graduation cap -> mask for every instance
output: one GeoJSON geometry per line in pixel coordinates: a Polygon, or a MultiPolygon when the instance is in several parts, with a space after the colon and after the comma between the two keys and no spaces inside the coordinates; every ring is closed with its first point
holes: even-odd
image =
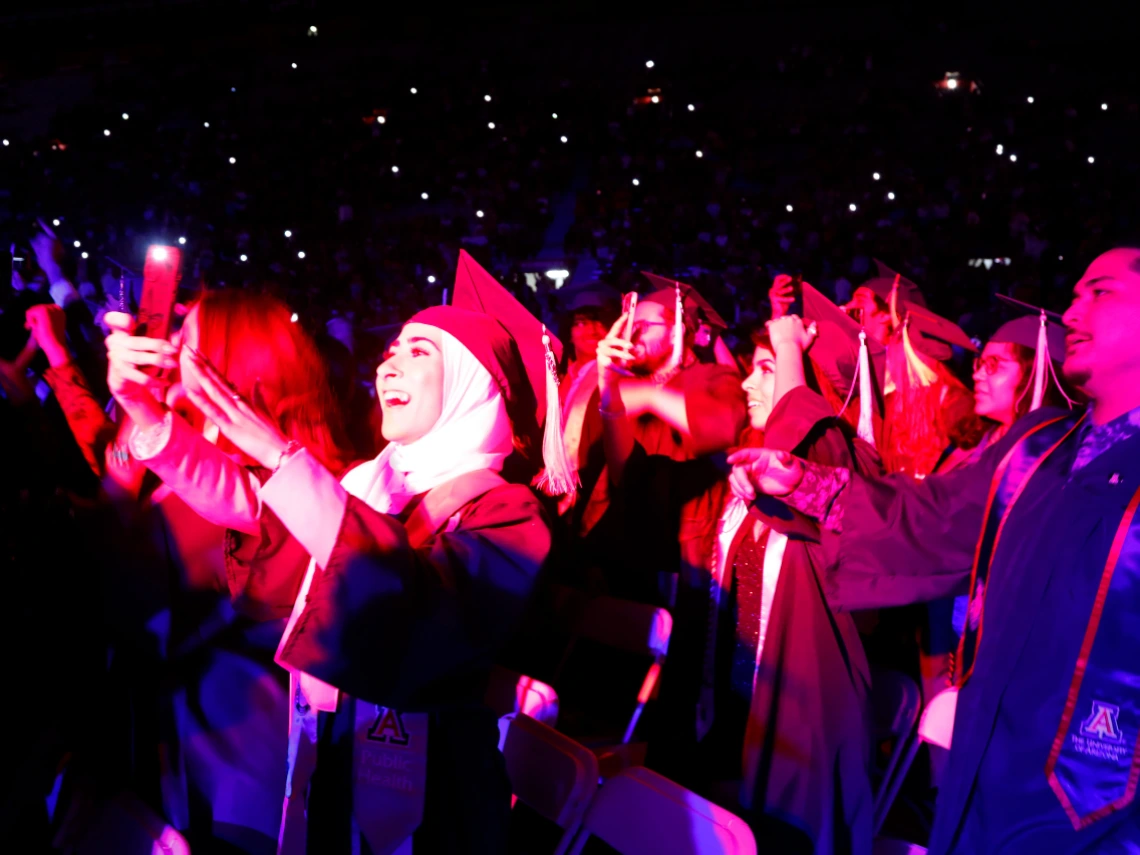
{"type": "Polygon", "coordinates": [[[897,306],[901,306],[904,301],[908,304],[915,305],[925,308],[926,301],[918,285],[893,270],[878,259],[874,259],[878,274],[858,287],[868,287],[877,296],[890,306],[897,287],[896,306],[892,307],[892,320],[896,322],[900,314],[897,310],[897,306]]]}
{"type": "Polygon", "coordinates": [[[710,343],[728,327],[727,323],[695,288],[689,284],[647,272],[643,272],[655,290],[643,298],[642,302],[654,302],[674,310],[673,350],[669,366],[674,367],[682,362],[684,343],[684,334],[686,330],[695,334],[703,328],[707,329],[708,341],[698,341],[702,346],[710,343]]]}
{"type": "Polygon", "coordinates": [[[615,308],[621,304],[621,295],[618,290],[598,280],[593,280],[569,288],[565,287],[559,291],[564,311],[573,312],[585,309],[595,309],[602,310],[615,308]]]}
{"type": "Polygon", "coordinates": [[[902,315],[900,322],[901,331],[900,335],[907,369],[907,383],[912,386],[929,386],[938,381],[938,374],[918,354],[922,354],[932,360],[939,362],[947,361],[952,357],[954,345],[976,353],[977,348],[967,334],[956,324],[918,305],[900,304],[902,315]]]}
{"type": "Polygon", "coordinates": [[[839,394],[845,394],[848,403],[858,385],[860,398],[860,413],[857,432],[861,438],[873,445],[872,408],[876,395],[875,389],[884,389],[886,366],[886,349],[881,343],[867,336],[859,324],[810,284],[802,283],[804,319],[815,323],[817,335],[809,353],[810,359],[839,394]]]}
{"type": "Polygon", "coordinates": [[[1033,374],[1033,395],[1030,412],[1041,407],[1050,376],[1070,405],[1074,402],[1068,397],[1056,375],[1053,363],[1063,363],[1065,356],[1065,329],[1061,322],[1061,315],[1003,295],[997,294],[1000,300],[1028,314],[1005,323],[990,337],[990,342],[1017,344],[1035,351],[1033,374]]]}
{"type": "Polygon", "coordinates": [[[452,304],[427,308],[414,315],[410,321],[431,325],[448,332],[464,345],[488,371],[500,389],[517,433],[536,434],[543,429],[542,443],[545,471],[539,486],[555,495],[574,492],[578,476],[566,455],[563,442],[556,365],[562,354],[562,346],[556,337],[466,251],[460,250],[452,304]]]}

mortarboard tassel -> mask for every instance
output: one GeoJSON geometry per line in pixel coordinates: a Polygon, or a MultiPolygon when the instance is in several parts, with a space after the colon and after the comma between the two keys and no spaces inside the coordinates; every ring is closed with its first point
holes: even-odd
{"type": "Polygon", "coordinates": [[[896,273],[894,281],[889,297],[889,308],[893,327],[897,329],[900,323],[900,317],[898,311],[898,297],[901,275],[896,273]]]}
{"type": "Polygon", "coordinates": [[[875,448],[872,412],[872,390],[869,352],[866,342],[866,333],[862,329],[859,334],[860,342],[857,371],[858,375],[860,402],[860,409],[857,427],[857,436],[875,448]]]}
{"type": "Polygon", "coordinates": [[[579,484],[577,469],[567,453],[564,440],[556,362],[550,346],[550,338],[543,324],[542,339],[545,351],[546,371],[546,412],[543,437],[543,456],[544,470],[536,486],[549,496],[574,495],[579,484]]]}
{"type": "Polygon", "coordinates": [[[905,359],[907,367],[909,385],[929,386],[938,381],[938,374],[924,362],[914,349],[909,336],[909,316],[903,324],[902,339],[905,359]]]}
{"type": "Polygon", "coordinates": [[[1043,310],[1040,315],[1040,322],[1035,354],[1033,395],[1030,408],[1030,412],[1038,410],[1042,405],[1045,391],[1049,378],[1049,369],[1046,364],[1049,357],[1047,330],[1047,317],[1043,310]]]}
{"type": "Polygon", "coordinates": [[[683,359],[684,337],[684,309],[682,293],[679,281],[675,286],[676,292],[675,315],[674,324],[672,332],[672,352],[667,370],[672,370],[681,364],[683,359]]]}

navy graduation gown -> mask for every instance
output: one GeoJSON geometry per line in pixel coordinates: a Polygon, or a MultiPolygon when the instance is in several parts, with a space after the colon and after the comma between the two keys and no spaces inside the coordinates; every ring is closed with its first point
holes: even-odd
{"type": "MultiPolygon", "coordinates": [[[[1079,443],[1075,433],[1042,465],[1012,509],[991,566],[981,641],[973,674],[960,693],[949,765],[936,808],[930,853],[1036,853],[1133,852],[1140,846],[1140,811],[1136,802],[1077,833],[1047,782],[1044,767],[1058,727],[1112,536],[1140,479],[1140,436],[1119,442],[1076,473],[1069,473],[1079,443]]],[[[892,606],[965,592],[991,479],[1001,458],[1028,429],[1059,414],[1055,411],[1039,411],[1023,419],[973,465],[916,483],[904,478],[869,480],[853,477],[845,501],[838,570],[833,579],[837,597],[852,608],[892,606]]]]}

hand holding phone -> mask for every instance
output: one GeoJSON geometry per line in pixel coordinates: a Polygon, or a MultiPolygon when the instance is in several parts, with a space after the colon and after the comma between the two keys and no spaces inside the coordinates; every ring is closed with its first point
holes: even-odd
{"type": "Polygon", "coordinates": [[[635,314],[638,301],[638,293],[635,291],[623,295],[622,308],[622,313],[626,318],[626,322],[624,328],[622,337],[626,340],[631,340],[635,314]]]}
{"type": "Polygon", "coordinates": [[[180,273],[181,251],[174,247],[152,245],[148,250],[144,268],[143,285],[139,308],[138,323],[134,335],[156,339],[166,339],[170,332],[180,273]]]}

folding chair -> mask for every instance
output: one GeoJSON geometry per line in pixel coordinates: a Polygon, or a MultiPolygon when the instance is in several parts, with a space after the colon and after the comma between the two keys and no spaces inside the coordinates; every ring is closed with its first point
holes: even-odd
{"type": "Polygon", "coordinates": [[[552,687],[538,680],[500,666],[493,665],[484,698],[486,705],[500,717],[513,713],[522,713],[550,727],[556,727],[559,713],[559,697],[552,687]]]}
{"type": "Polygon", "coordinates": [[[915,731],[921,704],[921,693],[917,684],[910,677],[895,671],[875,670],[872,675],[871,697],[872,719],[871,733],[875,746],[889,739],[894,743],[887,766],[883,771],[874,794],[873,817],[873,833],[878,834],[916,755],[918,747],[915,731]]]}
{"type": "Polygon", "coordinates": [[[514,799],[523,803],[543,817],[559,826],[564,831],[554,855],[564,855],[580,827],[587,808],[597,789],[598,771],[597,761],[591,751],[568,737],[525,715],[511,714],[500,718],[500,747],[505,759],[514,799]]]}
{"type": "Polygon", "coordinates": [[[579,855],[590,836],[596,836],[623,855],[657,855],[668,852],[672,855],[755,855],[757,848],[751,829],[743,819],[644,767],[634,767],[622,771],[608,781],[597,794],[586,815],[582,829],[570,855],[579,855]]]}
{"type": "MultiPolygon", "coordinates": [[[[610,733],[591,734],[583,739],[592,745],[619,744],[627,745],[633,740],[639,720],[648,701],[655,695],[661,670],[665,662],[673,623],[671,614],[665,609],[608,596],[586,600],[576,592],[566,589],[559,595],[558,613],[571,630],[571,641],[555,673],[553,684],[561,692],[560,683],[566,675],[568,663],[583,640],[631,654],[642,655],[651,660],[640,682],[640,687],[635,697],[630,699],[632,709],[621,730],[610,733]]],[[[610,708],[622,708],[626,702],[620,699],[610,699],[610,708]]]]}

